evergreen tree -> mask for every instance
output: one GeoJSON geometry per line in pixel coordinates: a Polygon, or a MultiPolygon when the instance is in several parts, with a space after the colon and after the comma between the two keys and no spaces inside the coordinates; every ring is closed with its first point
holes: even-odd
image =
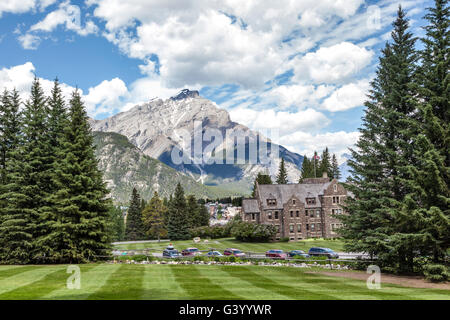
{"type": "Polygon", "coordinates": [[[168,225],[168,235],[171,240],[186,240],[190,238],[189,231],[189,227],[190,223],[187,208],[186,200],[184,195],[184,191],[180,183],[178,183],[173,196],[169,204],[168,217],[169,218],[168,225]]]}
{"type": "Polygon", "coordinates": [[[419,236],[411,225],[405,225],[402,213],[403,202],[409,191],[408,170],[413,158],[413,151],[410,143],[412,134],[417,127],[413,116],[417,105],[414,95],[415,84],[414,80],[417,56],[414,48],[415,40],[408,30],[408,22],[400,6],[397,19],[393,24],[392,43],[388,43],[383,50],[376,78],[371,83],[372,87],[366,109],[360,138],[357,144],[359,151],[352,150],[352,158],[349,162],[353,174],[347,187],[356,196],[347,200],[346,207],[350,215],[342,217],[345,227],[341,233],[347,240],[347,249],[378,255],[379,263],[394,269],[407,270],[411,269],[416,244],[419,236]]]}
{"type": "Polygon", "coordinates": [[[142,216],[142,204],[140,196],[136,188],[133,188],[129,207],[126,222],[126,230],[125,232],[127,240],[142,240],[144,237],[144,228],[142,216]]]}
{"type": "Polygon", "coordinates": [[[319,169],[317,171],[317,177],[322,177],[324,172],[326,172],[328,177],[332,177],[333,176],[332,165],[329,152],[328,147],[326,147],[322,154],[321,160],[319,165],[319,169]]]}
{"type": "Polygon", "coordinates": [[[199,212],[199,226],[209,226],[210,216],[206,206],[204,205],[200,205],[199,212]]]}
{"type": "Polygon", "coordinates": [[[256,196],[256,187],[257,183],[261,185],[268,184],[272,184],[272,181],[270,176],[262,173],[258,173],[257,178],[256,176],[252,192],[252,198],[255,198],[256,196]]]}
{"type": "Polygon", "coordinates": [[[111,237],[112,241],[123,241],[125,238],[125,228],[124,219],[122,211],[119,207],[115,206],[111,206],[110,210],[109,211],[109,221],[111,237]]]}
{"type": "Polygon", "coordinates": [[[146,232],[149,237],[156,237],[159,241],[161,237],[167,237],[167,227],[165,224],[165,216],[167,213],[167,208],[159,197],[158,193],[155,190],[155,193],[142,212],[142,216],[143,222],[146,232]]]}
{"type": "Polygon", "coordinates": [[[284,158],[281,158],[281,160],[277,177],[276,183],[279,184],[287,184],[288,182],[288,177],[287,172],[285,166],[285,162],[284,158]]]}
{"type": "Polygon", "coordinates": [[[332,157],[331,172],[332,172],[331,177],[333,179],[335,179],[339,181],[341,177],[341,175],[340,171],[339,166],[336,155],[334,153],[332,157]]]}
{"type": "MultiPolygon", "coordinates": [[[[0,259],[9,263],[27,263],[38,258],[42,255],[41,247],[37,245],[36,240],[42,232],[40,222],[40,208],[45,204],[44,200],[47,195],[46,191],[50,183],[49,175],[50,163],[50,150],[47,137],[47,118],[46,99],[38,79],[35,78],[32,85],[30,98],[25,104],[23,112],[23,119],[20,125],[22,129],[21,136],[21,145],[11,152],[11,157],[7,165],[10,169],[6,178],[9,183],[4,187],[5,192],[0,195],[1,200],[4,204],[0,232],[0,259]]],[[[18,101],[18,94],[14,100],[18,101]]]]}
{"type": "Polygon", "coordinates": [[[50,205],[43,211],[42,219],[47,222],[47,232],[39,240],[42,247],[50,251],[46,253],[59,263],[74,263],[86,261],[98,255],[105,255],[110,248],[111,235],[108,222],[111,205],[111,200],[107,197],[109,193],[104,182],[102,173],[98,168],[98,163],[94,153],[93,138],[85,109],[78,90],[72,92],[72,97],[69,103],[68,122],[60,142],[61,148],[57,155],[58,159],[54,164],[53,182],[57,190],[49,199],[50,205]]]}
{"type": "Polygon", "coordinates": [[[299,183],[302,183],[304,179],[313,177],[314,173],[313,172],[312,166],[312,162],[310,161],[306,155],[305,155],[303,159],[303,161],[301,171],[301,175],[299,183]]]}
{"type": "Polygon", "coordinates": [[[186,200],[187,208],[187,212],[189,220],[189,228],[193,228],[201,226],[200,225],[200,210],[199,212],[200,207],[195,196],[191,195],[189,195],[186,200]]]}

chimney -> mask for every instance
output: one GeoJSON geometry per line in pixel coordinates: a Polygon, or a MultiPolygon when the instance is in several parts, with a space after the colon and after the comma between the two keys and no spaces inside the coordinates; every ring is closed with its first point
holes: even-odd
{"type": "Polygon", "coordinates": [[[324,171],[323,174],[322,178],[323,177],[324,178],[328,178],[328,175],[326,171],[324,171]]]}

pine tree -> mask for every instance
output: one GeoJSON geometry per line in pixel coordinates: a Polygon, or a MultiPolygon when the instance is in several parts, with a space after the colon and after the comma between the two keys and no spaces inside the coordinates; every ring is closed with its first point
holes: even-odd
{"type": "Polygon", "coordinates": [[[332,173],[331,178],[339,181],[341,177],[341,175],[340,171],[339,166],[336,155],[334,153],[332,157],[331,171],[332,173]]]}
{"type": "Polygon", "coordinates": [[[209,226],[210,216],[206,206],[204,205],[200,205],[199,212],[199,226],[209,226]]]}
{"type": "Polygon", "coordinates": [[[277,177],[276,183],[279,184],[287,184],[288,182],[288,177],[287,172],[285,166],[285,162],[284,158],[281,158],[281,160],[277,177]]]}
{"type": "Polygon", "coordinates": [[[346,208],[350,214],[342,217],[345,227],[341,233],[348,240],[347,249],[378,255],[379,263],[395,269],[410,270],[417,238],[414,234],[413,226],[406,226],[402,213],[405,197],[409,193],[408,173],[413,157],[413,150],[410,143],[412,134],[416,127],[414,116],[417,103],[414,98],[416,53],[414,48],[415,40],[408,30],[408,22],[400,6],[397,19],[393,24],[392,43],[388,43],[383,50],[376,78],[372,81],[369,100],[366,104],[366,109],[360,138],[357,144],[359,151],[352,150],[352,158],[349,162],[353,176],[349,180],[348,189],[356,196],[347,200],[346,208]]]}
{"type": "Polygon", "coordinates": [[[190,223],[187,210],[187,206],[183,188],[181,187],[180,183],[178,183],[173,196],[169,204],[168,213],[168,235],[171,240],[186,240],[190,238],[189,231],[189,223],[190,223]]]}
{"type": "MultiPolygon", "coordinates": [[[[23,112],[23,119],[20,125],[22,129],[20,146],[12,151],[10,160],[8,165],[10,169],[6,178],[9,182],[5,188],[6,192],[2,193],[0,197],[5,205],[2,216],[2,223],[0,227],[0,240],[1,260],[11,263],[25,263],[38,260],[42,255],[42,248],[37,245],[37,240],[41,233],[40,208],[45,205],[44,199],[46,198],[48,187],[50,183],[50,157],[51,153],[48,142],[46,99],[38,79],[35,78],[32,85],[30,98],[25,104],[23,112]]],[[[14,100],[18,100],[18,94],[14,100]]]]}
{"type": "Polygon", "coordinates": [[[319,169],[317,171],[317,177],[322,177],[324,172],[326,172],[328,177],[332,177],[333,174],[332,170],[332,166],[329,152],[328,147],[326,147],[322,154],[321,160],[319,165],[319,169]]]}
{"type": "Polygon", "coordinates": [[[313,171],[312,167],[312,163],[305,154],[304,156],[301,171],[301,175],[299,183],[302,183],[304,179],[311,178],[312,178],[314,174],[313,171]]]}
{"type": "Polygon", "coordinates": [[[72,97],[69,103],[68,123],[64,130],[64,134],[61,139],[61,147],[54,166],[53,182],[58,190],[49,199],[50,205],[43,214],[43,218],[48,222],[48,232],[40,240],[44,248],[52,249],[48,254],[56,261],[60,263],[74,263],[87,261],[101,255],[105,255],[110,248],[111,235],[108,222],[111,205],[111,201],[108,197],[109,192],[103,179],[102,173],[98,168],[98,163],[94,153],[93,138],[85,109],[78,90],[72,92],[72,97]]]}
{"type": "Polygon", "coordinates": [[[201,226],[200,225],[199,204],[198,206],[197,200],[194,195],[189,195],[186,200],[187,208],[187,212],[189,220],[189,228],[193,228],[201,226]]]}
{"type": "Polygon", "coordinates": [[[125,238],[125,228],[124,219],[122,211],[119,207],[115,206],[111,206],[110,210],[109,211],[109,222],[111,237],[112,241],[123,241],[125,238]]]}
{"type": "Polygon", "coordinates": [[[156,237],[159,242],[161,237],[167,237],[167,227],[165,224],[165,217],[164,217],[167,213],[167,208],[159,197],[158,193],[155,190],[155,193],[142,212],[142,216],[143,222],[146,232],[149,237],[156,237]]]}
{"type": "Polygon", "coordinates": [[[256,195],[256,187],[257,183],[261,185],[268,184],[272,184],[272,181],[270,176],[266,174],[260,173],[258,173],[257,178],[256,176],[252,192],[252,197],[253,199],[256,195]]]}
{"type": "Polygon", "coordinates": [[[142,240],[144,237],[144,228],[142,216],[142,202],[139,194],[135,187],[133,188],[129,207],[126,222],[126,230],[125,232],[127,240],[142,240]]]}

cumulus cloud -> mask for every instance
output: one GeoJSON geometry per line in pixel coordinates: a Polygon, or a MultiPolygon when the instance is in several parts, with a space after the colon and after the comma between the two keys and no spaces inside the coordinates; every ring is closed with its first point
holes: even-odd
{"type": "Polygon", "coordinates": [[[321,48],[315,52],[311,52],[301,57],[294,59],[292,62],[295,72],[295,79],[299,81],[309,80],[318,83],[338,83],[347,80],[359,72],[371,62],[373,55],[373,51],[357,46],[349,42],[342,42],[342,43],[328,47],[321,48]]]}
{"type": "Polygon", "coordinates": [[[348,110],[357,107],[362,106],[367,99],[367,95],[370,87],[370,83],[368,79],[362,80],[355,83],[351,83],[343,86],[333,92],[331,96],[324,101],[322,107],[331,112],[335,112],[348,110]]]}
{"type": "Polygon", "coordinates": [[[31,50],[36,50],[38,47],[41,41],[40,37],[37,36],[32,34],[26,33],[28,34],[21,35],[17,38],[20,43],[24,49],[31,50]]]}
{"type": "Polygon", "coordinates": [[[0,3],[0,18],[3,12],[16,13],[24,13],[29,11],[38,9],[41,11],[56,2],[58,0],[2,0],[0,3]]]}
{"type": "Polygon", "coordinates": [[[90,20],[86,22],[84,28],[81,24],[81,13],[80,8],[76,5],[71,5],[69,1],[63,1],[59,6],[57,10],[51,12],[41,21],[31,26],[29,31],[37,31],[50,32],[54,30],[57,26],[61,25],[65,25],[66,29],[73,31],[83,36],[93,33],[96,33],[98,30],[97,26],[90,20]]]}
{"type": "Polygon", "coordinates": [[[88,90],[88,94],[84,98],[86,104],[88,113],[95,115],[103,113],[109,113],[113,110],[121,109],[122,103],[122,98],[128,95],[128,91],[127,87],[123,81],[119,78],[115,78],[111,80],[106,80],[102,81],[98,86],[92,87],[88,90]]]}

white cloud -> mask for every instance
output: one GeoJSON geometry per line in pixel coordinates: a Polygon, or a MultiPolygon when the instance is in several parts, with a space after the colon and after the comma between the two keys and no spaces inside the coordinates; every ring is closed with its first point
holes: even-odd
{"type": "Polygon", "coordinates": [[[343,131],[337,132],[331,132],[315,134],[303,131],[298,131],[294,133],[280,137],[279,142],[281,144],[289,149],[302,155],[306,155],[310,158],[316,150],[319,153],[327,147],[328,147],[331,153],[335,153],[340,163],[346,160],[341,156],[345,153],[348,153],[348,148],[354,146],[360,137],[360,132],[347,132],[343,131]]]}
{"type": "Polygon", "coordinates": [[[73,31],[82,36],[98,32],[97,26],[90,20],[86,22],[84,27],[82,27],[81,22],[81,12],[79,7],[75,5],[71,5],[69,1],[63,1],[59,6],[57,10],[51,12],[41,21],[31,26],[29,31],[37,31],[50,32],[54,30],[57,26],[61,25],[65,25],[66,29],[73,31]]]}
{"type": "Polygon", "coordinates": [[[88,90],[88,94],[84,98],[86,104],[88,113],[94,115],[102,113],[109,113],[113,110],[121,109],[122,104],[122,98],[128,95],[128,90],[125,84],[120,78],[115,78],[109,81],[107,80],[102,81],[98,86],[92,87],[88,90]]]}
{"type": "Polygon", "coordinates": [[[281,137],[297,131],[304,131],[309,130],[316,131],[321,128],[325,127],[329,124],[329,120],[321,113],[313,109],[308,109],[294,113],[281,111],[276,111],[272,109],[260,110],[256,110],[241,107],[230,110],[230,116],[232,120],[245,125],[254,130],[263,131],[271,130],[273,133],[276,129],[281,137]]]}
{"type": "Polygon", "coordinates": [[[2,0],[0,3],[0,18],[3,12],[16,13],[24,13],[29,11],[38,9],[42,11],[49,6],[56,2],[58,0],[2,0]]]}
{"type": "Polygon", "coordinates": [[[295,71],[295,80],[300,81],[312,81],[316,83],[337,83],[345,81],[356,75],[371,62],[374,53],[371,51],[348,42],[344,42],[330,47],[323,47],[315,52],[311,52],[301,57],[295,58],[291,63],[295,71]]]}
{"type": "Polygon", "coordinates": [[[357,82],[345,85],[333,92],[331,96],[324,101],[322,107],[331,112],[335,112],[348,110],[357,107],[362,106],[367,99],[367,95],[370,87],[370,81],[366,79],[357,82]]]}
{"type": "Polygon", "coordinates": [[[32,34],[26,33],[28,34],[21,35],[17,38],[20,43],[24,49],[31,50],[36,50],[38,47],[41,41],[40,37],[37,36],[32,34]]]}

